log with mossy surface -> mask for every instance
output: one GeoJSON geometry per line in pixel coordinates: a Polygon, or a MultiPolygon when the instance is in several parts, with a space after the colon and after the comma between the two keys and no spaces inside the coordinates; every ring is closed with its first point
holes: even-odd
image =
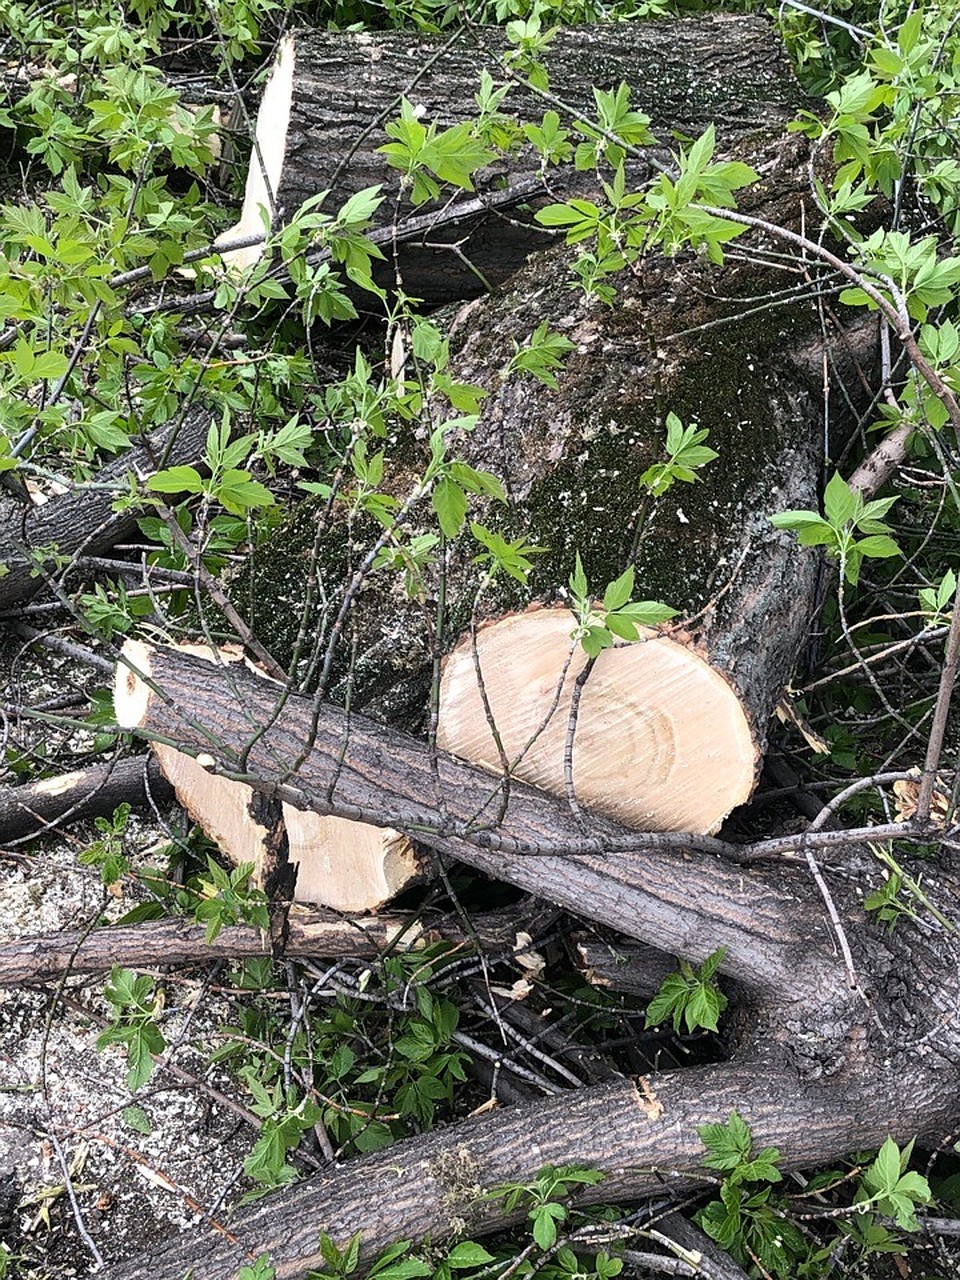
{"type": "MultiPolygon", "coordinates": [[[[328,190],[330,211],[364,187],[382,186],[386,198],[375,218],[375,228],[396,227],[396,252],[406,293],[432,303],[479,294],[515,270],[531,250],[544,244],[544,233],[532,223],[532,209],[548,200],[599,191],[596,175],[575,171],[571,164],[549,171],[547,197],[538,152],[521,136],[506,156],[477,175],[480,204],[472,193],[447,185],[439,198],[416,208],[402,189],[402,168],[391,168],[380,148],[388,141],[383,125],[398,115],[401,97],[406,97],[425,126],[452,127],[476,114],[481,70],[510,90],[499,111],[520,122],[537,124],[553,105],[511,78],[505,59],[512,48],[501,29],[465,27],[451,37],[395,32],[295,32],[284,41],[259,109],[254,150],[240,222],[222,240],[262,232],[261,206],[288,218],[306,200],[328,190]],[[522,202],[525,208],[501,217],[502,207],[522,202]],[[405,223],[416,217],[417,235],[408,236],[405,223]],[[424,213],[439,218],[435,229],[422,221],[424,213]],[[462,217],[453,223],[450,212],[462,205],[462,217]]],[[[666,160],[675,136],[696,136],[714,122],[722,148],[746,154],[780,131],[804,101],[780,41],[762,17],[724,16],[711,18],[593,25],[558,30],[536,56],[547,69],[552,97],[587,119],[597,117],[592,87],[613,93],[622,82],[631,89],[631,108],[649,116],[657,143],[650,152],[666,160]]],[[[257,247],[226,257],[237,263],[254,260],[261,250],[257,247]]],[[[584,141],[564,118],[572,144],[584,141]]],[[[396,277],[391,263],[383,282],[392,286],[396,277]]],[[[631,171],[641,177],[647,166],[638,162],[631,171]]]]}
{"type": "MultiPolygon", "coordinates": [[[[561,605],[578,553],[594,596],[632,565],[637,598],[661,601],[678,610],[677,625],[657,637],[601,654],[584,687],[573,747],[573,792],[583,803],[640,828],[713,830],[752,791],[771,713],[780,699],[807,631],[817,573],[817,557],[771,526],[774,511],[816,506],[822,422],[818,394],[823,360],[842,357],[849,333],[824,343],[812,307],[758,256],[764,245],[753,239],[719,269],[698,259],[651,257],[618,276],[612,307],[570,289],[569,251],[560,246],[537,256],[503,290],[447,316],[451,353],[447,374],[487,392],[474,430],[449,437],[449,454],[501,478],[507,501],[482,508],[476,517],[509,540],[521,536],[541,548],[526,588],[505,579],[482,592],[482,622],[476,643],[493,720],[509,740],[501,757],[479,694],[469,630],[481,572],[472,560],[479,547],[467,534],[446,553],[444,648],[460,644],[446,661],[438,729],[442,744],[457,754],[501,768],[506,757],[518,776],[564,794],[565,742],[572,685],[585,660],[569,643],[575,620],[561,605]],[[670,413],[707,431],[717,459],[658,499],[645,497],[640,478],[662,459],[666,418],[670,413]],[[515,347],[524,345],[540,320],[572,347],[554,386],[504,370],[515,347]],[[560,702],[534,748],[523,750],[547,713],[571,655],[560,702]],[[526,611],[531,600],[560,608],[526,611]],[[626,775],[608,788],[605,779],[619,769],[626,775]],[[588,739],[599,739],[590,762],[588,739]]],[[[352,701],[409,727],[411,706],[425,708],[432,649],[420,602],[406,598],[399,575],[370,574],[348,613],[356,660],[342,666],[352,701]]],[[[296,632],[318,524],[314,510],[297,513],[252,555],[237,583],[254,630],[286,661],[296,632]]],[[[800,146],[771,148],[763,189],[753,196],[773,218],[797,217],[805,181],[800,146]]],[[[334,612],[348,577],[336,515],[316,566],[324,597],[334,612]]],[[[385,486],[409,481],[414,443],[370,442],[385,449],[385,486]]],[[[429,532],[429,503],[422,502],[396,536],[429,532]]],[[[856,329],[856,343],[869,367],[873,332],[856,329]]],[[[440,583],[428,567],[422,595],[437,599],[440,583]]],[[[345,700],[348,690],[335,677],[330,692],[345,700]]]]}

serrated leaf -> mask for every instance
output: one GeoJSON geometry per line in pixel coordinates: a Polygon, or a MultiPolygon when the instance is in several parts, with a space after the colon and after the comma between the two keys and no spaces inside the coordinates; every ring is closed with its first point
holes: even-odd
{"type": "Polygon", "coordinates": [[[583,568],[581,558],[579,552],[576,553],[575,569],[569,580],[570,589],[575,599],[582,600],[586,598],[588,587],[587,580],[583,568]]]}
{"type": "Polygon", "coordinates": [[[828,522],[835,528],[840,528],[854,518],[860,506],[857,495],[838,472],[835,472],[826,486],[824,497],[824,511],[828,522]]]}
{"type": "Polygon", "coordinates": [[[493,1261],[493,1256],[483,1247],[472,1241],[464,1241],[454,1247],[448,1254],[446,1259],[447,1265],[453,1269],[459,1269],[482,1266],[493,1261]]]}
{"type": "Polygon", "coordinates": [[[678,611],[663,603],[658,601],[645,600],[632,602],[622,607],[617,613],[621,618],[625,618],[638,626],[649,627],[654,627],[676,616],[678,611]]]}
{"type": "Polygon", "coordinates": [[[863,556],[871,558],[888,558],[902,554],[901,550],[897,544],[891,537],[883,535],[874,535],[858,540],[855,544],[856,551],[863,556]]]}
{"type": "Polygon", "coordinates": [[[609,584],[604,594],[603,602],[604,610],[615,611],[628,602],[633,591],[635,573],[633,566],[629,565],[623,573],[614,581],[609,584]]]}
{"type": "Polygon", "coordinates": [[[443,477],[434,487],[431,497],[432,504],[443,532],[447,538],[455,538],[460,532],[465,521],[467,506],[466,496],[460,485],[448,477],[443,477]]]}

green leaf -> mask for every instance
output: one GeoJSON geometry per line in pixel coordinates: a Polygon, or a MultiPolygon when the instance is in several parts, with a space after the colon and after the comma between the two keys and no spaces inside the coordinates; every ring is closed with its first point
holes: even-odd
{"type": "Polygon", "coordinates": [[[748,1160],[752,1142],[752,1137],[749,1127],[736,1110],[730,1112],[727,1124],[717,1123],[707,1124],[698,1128],[698,1134],[708,1153],[703,1162],[707,1167],[723,1171],[731,1171],[748,1160]]]}
{"type": "Polygon", "coordinates": [[[453,1269],[463,1269],[482,1266],[493,1261],[493,1256],[483,1247],[472,1241],[465,1241],[456,1245],[449,1253],[446,1258],[447,1265],[453,1269]]]}
{"type": "Polygon", "coordinates": [[[442,477],[434,487],[431,497],[432,504],[444,535],[448,538],[455,538],[464,526],[467,508],[467,500],[466,495],[460,485],[448,477],[442,477]]]}
{"type": "Polygon", "coordinates": [[[148,1136],[153,1132],[153,1128],[143,1108],[134,1104],[123,1109],[122,1116],[128,1127],[143,1135],[148,1136]]]}
{"type": "Polygon", "coordinates": [[[275,501],[273,494],[261,483],[252,479],[247,472],[232,469],[225,472],[214,494],[226,510],[237,516],[242,516],[251,508],[271,506],[275,501]]]}
{"type": "Polygon", "coordinates": [[[168,493],[178,493],[182,492],[197,493],[201,492],[203,488],[203,481],[196,469],[190,466],[177,466],[156,473],[147,480],[147,489],[153,492],[168,493]]]}
{"type": "Polygon", "coordinates": [[[588,586],[579,552],[576,552],[575,569],[569,580],[569,584],[572,595],[577,600],[583,600],[587,597],[588,586]]]}
{"type": "Polygon", "coordinates": [[[883,535],[874,535],[858,540],[855,544],[856,551],[862,556],[873,558],[888,558],[902,554],[900,547],[891,537],[883,535]]]}
{"type": "Polygon", "coordinates": [[[824,497],[824,510],[828,523],[835,528],[839,528],[853,520],[861,509],[861,500],[858,494],[854,493],[839,472],[835,472],[826,486],[824,497]]]}
{"type": "Polygon", "coordinates": [[[614,581],[609,584],[604,594],[603,605],[606,610],[616,610],[629,601],[633,591],[635,572],[633,566],[629,565],[625,571],[614,581]]]}

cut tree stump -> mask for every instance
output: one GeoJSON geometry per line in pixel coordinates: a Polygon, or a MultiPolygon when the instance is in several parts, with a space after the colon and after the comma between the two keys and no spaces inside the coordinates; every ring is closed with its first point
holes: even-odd
{"type": "Polygon", "coordinates": [[[602,651],[588,674],[586,653],[571,641],[572,616],[567,609],[532,609],[479,629],[475,640],[468,634],[445,660],[440,689],[438,745],[454,754],[500,773],[494,726],[513,776],[561,796],[565,793],[565,766],[570,762],[575,801],[624,825],[650,831],[714,832],[732,809],[750,798],[756,778],[759,752],[743,702],[720,670],[692,647],[646,628],[640,640],[602,651]],[[571,724],[571,699],[581,676],[586,675],[575,719],[571,724]],[[485,715],[484,695],[493,723],[485,715]]]}
{"type": "MultiPolygon", "coordinates": [[[[383,271],[382,284],[394,286],[398,267],[406,293],[432,304],[476,295],[506,278],[548,236],[531,221],[538,204],[596,190],[596,174],[578,173],[569,165],[549,170],[549,196],[540,174],[540,158],[528,142],[477,176],[481,207],[472,193],[445,187],[439,199],[415,208],[401,189],[401,175],[378,150],[388,139],[383,125],[398,114],[401,95],[409,100],[426,123],[443,130],[475,115],[481,71],[486,70],[497,85],[511,84],[501,111],[521,122],[539,123],[551,104],[511,78],[504,60],[511,48],[500,28],[467,28],[451,38],[396,32],[358,33],[298,31],[285,39],[261,103],[244,204],[238,224],[221,238],[223,242],[264,231],[259,208],[288,219],[304,201],[327,190],[330,213],[359,190],[380,184],[386,197],[374,220],[374,229],[396,227],[396,246],[380,245],[391,261],[383,271]],[[525,205],[504,218],[501,209],[520,200],[525,205]],[[404,222],[416,218],[416,232],[408,236],[404,222]],[[464,212],[457,222],[449,216],[460,203],[464,212]],[[439,218],[435,230],[423,216],[439,218]]],[[[622,82],[631,88],[631,107],[648,115],[658,143],[650,153],[666,161],[676,136],[693,137],[715,122],[721,149],[746,153],[781,131],[804,101],[781,44],[766,19],[750,16],[595,25],[558,30],[540,56],[548,72],[551,94],[588,119],[597,116],[592,87],[614,92],[622,82]]],[[[224,254],[238,266],[257,259],[261,247],[224,254]]],[[[631,167],[631,180],[646,175],[650,167],[638,162],[631,167]]]]}
{"type": "MultiPolygon", "coordinates": [[[[680,615],[658,638],[603,654],[586,681],[573,752],[574,793],[582,803],[642,829],[711,831],[752,792],[770,723],[805,639],[818,576],[818,557],[770,524],[775,511],[817,506],[822,452],[822,363],[873,363],[876,334],[861,325],[824,338],[804,285],[784,288],[779,268],[764,261],[764,238],[745,235],[721,269],[690,255],[669,259],[653,255],[618,275],[611,307],[570,288],[569,250],[561,245],[536,255],[498,293],[447,312],[451,377],[486,391],[475,429],[448,435],[448,454],[501,479],[507,504],[472,504],[469,515],[508,540],[522,537],[540,547],[526,588],[502,579],[483,588],[479,621],[514,618],[479,630],[480,662],[494,700],[493,720],[510,738],[505,754],[511,765],[549,712],[569,654],[574,618],[563,609],[526,613],[529,604],[563,605],[578,554],[595,597],[632,565],[636,598],[663,601],[680,615]],[[705,430],[718,459],[656,500],[646,496],[641,480],[651,466],[662,461],[669,414],[705,430]],[[538,321],[573,344],[555,385],[504,372],[512,351],[527,344],[538,321]],[[604,801],[603,777],[613,771],[626,736],[631,737],[630,800],[604,801]],[[596,766],[584,764],[585,737],[602,718],[608,740],[596,766]],[[592,768],[602,777],[596,788],[583,775],[592,768]]],[[[371,573],[348,608],[354,656],[334,664],[329,696],[409,729],[423,722],[432,668],[431,631],[419,602],[408,598],[399,574],[371,573]]],[[[285,663],[301,628],[307,578],[313,565],[332,616],[369,543],[383,531],[355,522],[345,540],[336,514],[317,543],[317,508],[306,506],[256,550],[236,584],[251,627],[285,663]]],[[[425,570],[423,598],[444,600],[446,662],[438,731],[446,749],[499,770],[503,767],[478,696],[469,637],[482,573],[473,561],[479,546],[466,534],[446,549],[444,584],[435,568],[425,570]],[[460,730],[450,711],[461,702],[460,730]]],[[[746,197],[752,211],[786,225],[799,225],[807,183],[804,142],[794,139],[772,144],[760,163],[764,181],[746,197]]],[[[547,732],[516,767],[516,775],[563,794],[567,706],[582,657],[575,661],[547,732]]],[[[410,495],[414,441],[385,446],[384,486],[400,503],[410,495]]],[[[428,502],[420,502],[403,523],[404,538],[435,531],[428,502]]],[[[436,421],[450,410],[437,403],[436,421]]]]}

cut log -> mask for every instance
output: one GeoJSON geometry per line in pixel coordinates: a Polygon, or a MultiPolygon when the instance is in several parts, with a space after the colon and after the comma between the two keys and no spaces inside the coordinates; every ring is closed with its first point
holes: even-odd
{"type": "MultiPolygon", "coordinates": [[[[267,932],[248,925],[225,926],[209,941],[206,927],[184,919],[169,919],[20,937],[0,944],[0,988],[48,982],[69,974],[106,972],[116,965],[138,969],[201,963],[216,959],[238,960],[271,955],[271,938],[267,932]]],[[[333,911],[295,906],[288,913],[284,957],[376,958],[384,952],[419,950],[441,939],[461,945],[476,944],[493,953],[522,954],[530,945],[530,934],[545,931],[556,919],[557,911],[528,898],[515,906],[477,914],[471,919],[469,936],[460,922],[436,914],[415,921],[402,916],[381,915],[346,920],[333,911]]]]}
{"type": "MultiPolygon", "coordinates": [[[[406,293],[432,303],[476,295],[505,278],[547,237],[531,220],[536,204],[594,191],[597,176],[576,172],[571,165],[549,171],[550,197],[539,177],[540,155],[527,143],[477,177],[478,192],[491,198],[491,211],[478,210],[469,192],[464,199],[464,221],[452,226],[447,215],[437,233],[422,225],[416,240],[405,240],[404,218],[449,210],[457,189],[445,187],[439,199],[415,209],[401,187],[401,171],[390,168],[378,149],[387,141],[383,125],[398,114],[400,97],[407,96],[425,123],[442,130],[476,114],[475,98],[482,69],[499,85],[512,83],[504,59],[511,47],[500,28],[464,29],[454,39],[402,33],[297,32],[285,39],[262,100],[241,218],[223,240],[263,230],[260,209],[289,218],[305,200],[327,190],[331,213],[360,189],[381,184],[386,196],[374,226],[396,227],[396,259],[384,270],[383,283],[394,285],[398,265],[406,293]],[[505,219],[496,212],[498,189],[529,189],[533,183],[539,190],[524,211],[505,219]]],[[[631,107],[648,115],[660,142],[653,152],[665,160],[676,136],[695,136],[715,121],[721,149],[749,150],[780,132],[804,100],[771,24],[755,16],[722,17],[598,25],[558,30],[540,56],[548,71],[551,94],[587,119],[597,115],[591,86],[610,91],[625,83],[631,88],[631,107]]],[[[550,105],[519,84],[513,84],[500,110],[522,122],[539,122],[550,105]]],[[[259,248],[224,256],[240,265],[255,259],[259,248]]],[[[637,165],[631,176],[643,176],[644,165],[637,165]]]]}
{"type": "MultiPolygon", "coordinates": [[[[294,900],[349,913],[376,911],[422,877],[430,859],[416,850],[409,838],[394,830],[309,812],[302,812],[284,802],[281,809],[288,846],[287,860],[297,868],[294,900]]],[[[255,883],[262,886],[269,861],[270,831],[261,819],[253,790],[245,783],[218,776],[206,764],[206,757],[195,758],[158,741],[153,748],[165,778],[173,785],[178,800],[192,818],[234,864],[253,863],[255,883]]],[[[180,650],[221,665],[242,661],[240,650],[223,649],[216,653],[203,645],[183,645],[180,650]]],[[[118,668],[118,691],[126,673],[118,668]]],[[[266,680],[264,674],[249,663],[248,668],[266,680]]]]}
{"type": "MultiPolygon", "coordinates": [[[[569,750],[576,801],[612,819],[640,830],[714,832],[733,808],[750,798],[760,755],[742,702],[718,668],[687,645],[645,628],[640,641],[602,651],[584,684],[569,750]]],[[[440,690],[438,743],[454,754],[500,772],[493,727],[485,716],[484,695],[513,776],[561,796],[565,791],[564,774],[572,694],[588,660],[583,649],[571,643],[571,613],[565,609],[534,609],[480,629],[475,641],[468,635],[446,659],[440,690]]]]}
{"type": "Polygon", "coordinates": [[[0,611],[10,610],[44,587],[44,578],[36,572],[36,561],[29,548],[52,548],[61,556],[102,554],[135,531],[142,513],[132,506],[117,514],[112,507],[116,496],[110,486],[122,487],[130,473],[145,477],[162,467],[195,462],[202,454],[210,419],[208,412],[197,411],[159,428],[102,468],[93,487],[78,486],[43,503],[20,503],[7,493],[0,493],[0,565],[5,565],[7,573],[0,573],[0,611]]]}
{"type": "MultiPolygon", "coordinates": [[[[820,371],[848,339],[823,340],[814,308],[762,260],[763,242],[748,237],[720,269],[699,259],[650,257],[616,278],[617,296],[609,308],[570,289],[568,250],[559,246],[536,256],[497,294],[469,303],[450,321],[450,377],[488,391],[473,432],[448,437],[449,455],[501,478],[508,503],[471,508],[470,515],[509,540],[522,537],[542,548],[525,589],[510,581],[483,587],[482,616],[518,615],[500,628],[479,628],[498,729],[508,726],[507,761],[514,760],[546,714],[569,648],[572,614],[525,615],[531,599],[550,606],[562,601],[579,553],[591,590],[598,595],[631,564],[638,598],[660,600],[678,610],[683,623],[659,640],[604,653],[587,681],[574,751],[574,789],[586,806],[603,804],[603,784],[585,793],[584,735],[599,718],[593,688],[614,689],[603,710],[612,742],[595,768],[609,774],[629,720],[634,756],[630,798],[606,811],[641,828],[711,830],[751,793],[768,726],[807,632],[818,572],[817,557],[771,526],[774,511],[816,506],[822,439],[820,371]],[[720,455],[691,483],[679,483],[658,499],[645,495],[641,477],[663,459],[666,420],[670,413],[709,432],[708,444],[720,455]],[[507,354],[526,343],[539,320],[573,344],[554,388],[527,375],[505,377],[507,354]],[[642,671],[653,691],[605,671],[642,671]],[[553,657],[541,659],[542,628],[552,628],[553,657]]],[[[348,615],[357,659],[333,667],[330,695],[409,728],[426,707],[431,667],[431,632],[393,574],[370,574],[348,615]]],[[[349,562],[336,518],[314,561],[317,513],[307,508],[256,550],[238,590],[250,603],[250,626],[286,661],[299,630],[306,592],[295,589],[313,567],[334,613],[360,554],[349,562]]],[[[466,535],[446,551],[444,647],[461,646],[446,663],[439,733],[448,750],[497,768],[502,764],[476,693],[468,635],[481,574],[473,561],[478,546],[466,535]],[[473,687],[460,733],[448,712],[473,687]]],[[[803,144],[791,140],[771,146],[753,209],[786,225],[799,218],[807,180],[803,144]]],[[[516,774],[563,793],[566,705],[554,711],[550,729],[516,774]]],[[[385,484],[401,502],[409,493],[411,441],[385,449],[385,484]]],[[[433,530],[426,501],[403,526],[411,538],[433,530]]],[[[874,335],[853,330],[865,368],[873,361],[874,335]]],[[[422,595],[439,599],[441,584],[428,568],[422,595]]],[[[352,547],[362,549],[367,530],[354,523],[352,547]]]]}
{"type": "Polygon", "coordinates": [[[135,808],[146,808],[150,803],[161,805],[172,799],[172,792],[155,763],[141,756],[103,764],[18,786],[0,788],[0,841],[6,849],[25,840],[33,839],[63,824],[112,814],[118,805],[126,803],[135,808]]]}
{"type": "Polygon", "coordinates": [[[240,667],[227,668],[171,648],[153,648],[132,640],[125,643],[114,694],[118,724],[149,738],[178,743],[186,752],[209,755],[213,767],[293,806],[415,833],[418,843],[450,855],[536,895],[671,953],[700,962],[722,945],[728,949],[721,968],[749,988],[785,999],[807,999],[815,988],[825,1002],[836,998],[834,943],[817,890],[795,869],[779,866],[774,877],[721,861],[714,854],[732,850],[714,839],[640,834],[590,814],[575,831],[565,802],[518,782],[512,783],[500,823],[485,827],[482,817],[499,809],[500,785],[480,770],[442,753],[434,765],[428,744],[361,716],[290,693],[240,667]],[[829,965],[828,986],[823,986],[823,964],[829,965]]]}

